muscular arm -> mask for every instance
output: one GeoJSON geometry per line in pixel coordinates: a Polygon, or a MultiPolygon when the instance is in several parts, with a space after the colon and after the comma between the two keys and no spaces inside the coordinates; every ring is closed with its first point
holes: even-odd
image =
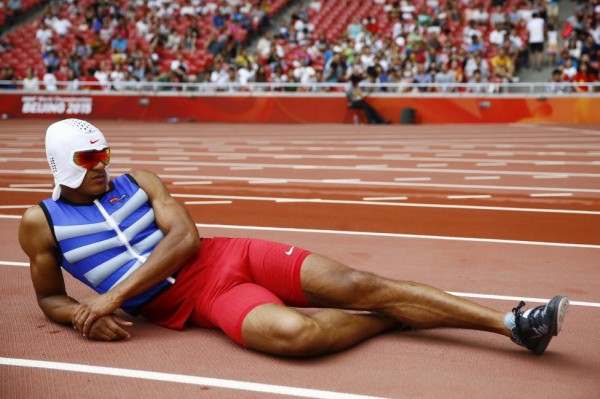
{"type": "Polygon", "coordinates": [[[59,262],[60,256],[44,214],[40,206],[34,206],[26,211],[22,218],[19,230],[19,241],[23,250],[28,256],[30,260],[30,273],[39,306],[48,318],[59,323],[70,323],[78,302],[67,295],[59,262]]]}
{"type": "Polygon", "coordinates": [[[187,210],[172,197],[163,183],[155,174],[145,171],[140,171],[133,175],[140,186],[147,194],[154,210],[156,223],[164,234],[164,238],[155,248],[144,264],[110,291],[82,304],[75,315],[73,321],[78,330],[85,335],[93,322],[96,318],[110,313],[117,309],[126,300],[151,288],[181,268],[187,260],[198,251],[200,244],[199,234],[196,227],[187,210]]]}
{"type": "MultiPolygon", "coordinates": [[[[30,272],[39,307],[49,319],[57,323],[68,324],[72,323],[73,317],[79,307],[79,302],[67,295],[60,265],[60,255],[42,209],[38,206],[34,206],[26,211],[22,218],[18,235],[20,245],[30,260],[30,272]]],[[[132,324],[114,315],[105,315],[98,319],[93,325],[89,333],[90,339],[107,341],[125,339],[130,337],[129,333],[120,327],[133,325],[132,324]]]]}

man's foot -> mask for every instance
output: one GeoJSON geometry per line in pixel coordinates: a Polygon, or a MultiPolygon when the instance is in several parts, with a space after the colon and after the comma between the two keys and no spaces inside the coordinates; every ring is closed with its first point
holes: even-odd
{"type": "Polygon", "coordinates": [[[512,310],[515,318],[515,326],[512,330],[512,340],[519,345],[531,350],[539,355],[543,354],[553,336],[556,336],[560,332],[569,304],[568,298],[563,296],[555,296],[550,300],[548,304],[536,307],[523,312],[519,311],[525,304],[522,300],[517,307],[512,310]]]}

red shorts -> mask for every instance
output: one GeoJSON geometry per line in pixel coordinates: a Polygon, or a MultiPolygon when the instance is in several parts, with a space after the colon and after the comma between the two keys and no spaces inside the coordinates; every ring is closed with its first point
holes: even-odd
{"type": "Polygon", "coordinates": [[[187,324],[221,329],[231,338],[240,344],[245,345],[242,335],[242,324],[246,315],[257,306],[268,303],[283,304],[298,307],[305,307],[309,305],[301,287],[300,278],[301,265],[310,252],[302,249],[279,243],[255,239],[231,238],[204,238],[199,254],[184,266],[177,276],[175,284],[159,296],[143,306],[140,313],[155,324],[175,329],[181,329],[187,324]]]}

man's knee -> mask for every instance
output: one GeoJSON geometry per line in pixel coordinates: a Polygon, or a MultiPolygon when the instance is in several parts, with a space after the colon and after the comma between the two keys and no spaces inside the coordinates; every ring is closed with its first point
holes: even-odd
{"type": "Polygon", "coordinates": [[[309,356],[321,353],[323,349],[323,334],[321,328],[315,321],[308,317],[300,317],[286,318],[278,323],[273,332],[273,340],[276,344],[280,353],[291,356],[309,356]]]}
{"type": "Polygon", "coordinates": [[[320,325],[313,319],[291,309],[287,309],[282,312],[278,311],[269,315],[265,313],[252,315],[244,321],[243,334],[246,344],[252,348],[270,353],[289,356],[309,356],[322,353],[326,346],[326,337],[320,325]]]}

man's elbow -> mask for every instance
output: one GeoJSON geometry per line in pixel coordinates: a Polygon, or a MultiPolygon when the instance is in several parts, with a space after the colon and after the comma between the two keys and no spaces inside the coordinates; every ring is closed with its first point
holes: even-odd
{"type": "Polygon", "coordinates": [[[201,244],[199,235],[198,235],[197,231],[193,232],[192,231],[185,234],[181,241],[180,241],[185,249],[189,256],[191,256],[197,252],[200,248],[201,244]]]}

